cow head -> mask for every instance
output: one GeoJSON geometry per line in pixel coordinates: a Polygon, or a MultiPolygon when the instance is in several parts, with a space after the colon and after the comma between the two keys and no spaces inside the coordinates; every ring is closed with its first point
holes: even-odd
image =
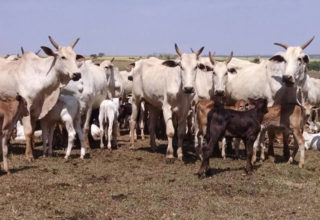
{"type": "Polygon", "coordinates": [[[297,47],[293,47],[280,43],[276,43],[274,44],[282,47],[286,49],[286,51],[284,52],[279,53],[268,60],[279,63],[285,63],[285,70],[282,77],[283,82],[288,83],[286,84],[292,85],[296,83],[297,85],[301,85],[306,76],[306,69],[307,65],[309,62],[309,56],[304,53],[304,49],[313,41],[314,37],[311,38],[311,39],[301,46],[297,47]]]}
{"type": "Polygon", "coordinates": [[[101,68],[103,68],[106,74],[107,79],[109,79],[111,75],[112,76],[114,73],[114,66],[113,64],[114,58],[110,59],[112,60],[107,60],[103,61],[100,65],[101,68]]]}
{"type": "Polygon", "coordinates": [[[71,45],[66,47],[62,46],[59,46],[49,35],[49,39],[52,44],[57,50],[58,51],[53,51],[49,48],[44,46],[41,47],[44,52],[49,56],[53,56],[55,58],[53,66],[63,79],[71,79],[75,81],[79,80],[81,78],[81,74],[78,66],[76,62],[78,60],[84,59],[84,57],[80,55],[76,55],[76,54],[73,49],[79,40],[79,38],[74,41],[71,45]]]}
{"type": "Polygon", "coordinates": [[[194,92],[194,84],[197,70],[198,66],[199,55],[201,54],[204,48],[204,47],[200,48],[198,51],[194,52],[191,54],[186,54],[182,52],[181,51],[175,43],[175,48],[178,55],[179,55],[177,60],[174,61],[172,60],[165,61],[161,64],[163,65],[174,68],[174,67],[178,67],[180,68],[183,92],[187,93],[189,94],[194,92]]]}
{"type": "Polygon", "coordinates": [[[228,64],[231,60],[233,56],[233,52],[230,54],[226,61],[222,62],[218,62],[215,60],[213,55],[209,51],[209,56],[212,67],[207,67],[205,68],[212,72],[212,76],[214,88],[214,95],[219,96],[223,96],[225,91],[227,80],[228,82],[228,75],[229,73],[234,74],[236,73],[236,70],[233,68],[228,69],[228,64]]]}

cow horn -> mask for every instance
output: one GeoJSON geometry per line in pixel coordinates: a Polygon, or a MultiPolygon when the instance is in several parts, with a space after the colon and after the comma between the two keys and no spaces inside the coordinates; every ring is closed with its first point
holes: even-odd
{"type": "Polygon", "coordinates": [[[210,53],[212,52],[209,52],[209,57],[210,61],[214,66],[215,64],[214,56],[210,53]]]}
{"type": "Polygon", "coordinates": [[[296,94],[296,101],[299,106],[303,109],[305,110],[305,105],[304,107],[305,101],[303,95],[303,93],[301,87],[297,87],[296,94]],[[300,101],[298,95],[299,97],[299,93],[301,97],[301,103],[300,101]]]}
{"type": "Polygon", "coordinates": [[[41,49],[40,49],[34,54],[38,55],[39,55],[39,54],[41,51],[41,49]]]}
{"type": "Polygon", "coordinates": [[[228,64],[231,60],[233,56],[233,51],[232,51],[226,61],[226,64],[228,64]]]}
{"type": "Polygon", "coordinates": [[[74,48],[76,44],[77,44],[80,39],[81,38],[77,38],[71,45],[72,48],[74,48]]]}
{"type": "Polygon", "coordinates": [[[110,62],[113,63],[113,61],[116,59],[113,57],[110,62]]]}
{"type": "Polygon", "coordinates": [[[22,46],[21,49],[22,54],[24,54],[24,50],[22,46]]]}
{"type": "Polygon", "coordinates": [[[53,40],[51,36],[49,36],[49,39],[53,46],[57,49],[59,49],[59,45],[53,40]]]}
{"type": "Polygon", "coordinates": [[[199,56],[202,52],[204,48],[205,47],[202,47],[195,53],[198,58],[199,56]]]}
{"type": "Polygon", "coordinates": [[[311,39],[301,46],[302,49],[304,49],[314,40],[315,36],[314,35],[311,39]]]}
{"type": "Polygon", "coordinates": [[[183,53],[181,51],[178,47],[176,43],[175,44],[175,49],[178,55],[181,57],[183,53]]]}
{"type": "Polygon", "coordinates": [[[284,48],[285,49],[289,48],[288,47],[287,45],[280,43],[274,43],[274,45],[280,46],[284,48]]]}
{"type": "Polygon", "coordinates": [[[190,49],[192,53],[194,53],[196,52],[191,48],[190,49]]]}

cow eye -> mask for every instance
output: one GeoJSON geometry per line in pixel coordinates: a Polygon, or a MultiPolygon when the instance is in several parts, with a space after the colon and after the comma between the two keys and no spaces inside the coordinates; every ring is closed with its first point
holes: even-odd
{"type": "Polygon", "coordinates": [[[198,67],[199,66],[195,66],[194,70],[196,70],[198,67]]]}
{"type": "Polygon", "coordinates": [[[213,70],[213,75],[217,75],[216,74],[213,70]]]}
{"type": "Polygon", "coordinates": [[[299,57],[298,60],[300,64],[302,62],[302,58],[299,57]]]}
{"type": "Polygon", "coordinates": [[[64,56],[62,56],[61,59],[65,60],[67,58],[64,56]]]}
{"type": "Polygon", "coordinates": [[[225,76],[228,75],[228,71],[227,73],[226,71],[225,76]]]}

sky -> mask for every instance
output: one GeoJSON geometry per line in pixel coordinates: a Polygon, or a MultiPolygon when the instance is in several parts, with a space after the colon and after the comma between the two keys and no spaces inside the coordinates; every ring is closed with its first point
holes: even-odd
{"type": "Polygon", "coordinates": [[[301,45],[315,35],[315,39],[305,51],[309,54],[320,54],[320,0],[314,0],[112,0],[1,0],[0,11],[0,54],[15,54],[20,52],[20,46],[29,51],[36,51],[42,46],[52,46],[48,39],[48,35],[52,36],[59,45],[68,45],[78,37],[81,39],[75,49],[78,54],[88,55],[102,53],[109,55],[148,55],[158,53],[175,53],[174,43],[178,44],[180,49],[185,52],[190,52],[190,48],[196,50],[205,45],[204,55],[211,51],[219,55],[228,55],[232,50],[236,56],[251,55],[271,55],[283,49],[272,44],[278,42],[293,46],[301,45]]]}

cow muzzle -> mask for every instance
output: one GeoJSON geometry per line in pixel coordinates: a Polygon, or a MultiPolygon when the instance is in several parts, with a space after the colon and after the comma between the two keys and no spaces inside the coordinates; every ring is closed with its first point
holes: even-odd
{"type": "Polygon", "coordinates": [[[184,93],[185,93],[189,94],[194,92],[194,88],[192,87],[184,87],[184,93]]]}
{"type": "Polygon", "coordinates": [[[224,91],[222,90],[216,90],[215,93],[216,96],[223,96],[224,95],[224,91]]]}
{"type": "Polygon", "coordinates": [[[294,78],[290,75],[286,75],[282,76],[282,81],[288,85],[289,85],[289,86],[294,84],[295,83],[294,78]]]}
{"type": "Polygon", "coordinates": [[[81,73],[77,72],[78,73],[73,73],[72,78],[73,81],[78,81],[81,77],[81,73]]]}

